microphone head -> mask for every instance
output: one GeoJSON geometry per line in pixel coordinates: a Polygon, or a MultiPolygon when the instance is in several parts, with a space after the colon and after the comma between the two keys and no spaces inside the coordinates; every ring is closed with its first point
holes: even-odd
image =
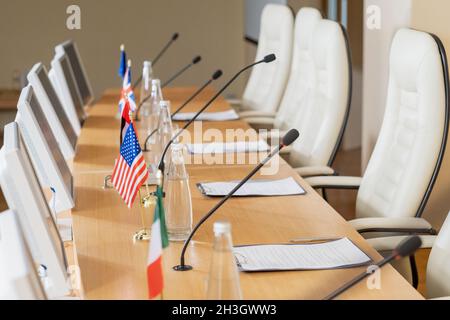
{"type": "Polygon", "coordinates": [[[283,137],[282,141],[282,145],[285,147],[291,145],[292,143],[296,141],[299,136],[299,134],[298,130],[294,129],[292,129],[283,137]]]}
{"type": "Polygon", "coordinates": [[[196,64],[202,60],[201,56],[196,56],[192,61],[193,64],[196,64]]]}
{"type": "Polygon", "coordinates": [[[269,63],[275,60],[276,60],[276,55],[274,54],[268,54],[270,55],[266,55],[263,60],[265,63],[269,63]]]}
{"type": "Polygon", "coordinates": [[[218,70],[213,74],[212,79],[215,80],[216,80],[222,76],[223,74],[222,70],[218,69],[220,70],[218,70]]]}
{"type": "Polygon", "coordinates": [[[178,39],[179,35],[179,33],[174,33],[172,37],[172,41],[174,41],[178,39]]]}
{"type": "Polygon", "coordinates": [[[411,255],[422,246],[422,241],[420,237],[416,235],[413,236],[411,236],[404,240],[398,245],[394,251],[397,255],[398,256],[403,258],[411,255]]]}

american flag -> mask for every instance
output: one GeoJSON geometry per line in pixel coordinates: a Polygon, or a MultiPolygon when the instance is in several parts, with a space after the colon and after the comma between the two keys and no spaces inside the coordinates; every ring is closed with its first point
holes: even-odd
{"type": "Polygon", "coordinates": [[[121,123],[120,144],[123,142],[123,137],[127,131],[129,124],[130,126],[131,120],[129,115],[130,111],[134,112],[137,108],[135,100],[135,95],[134,95],[131,83],[131,62],[128,60],[128,64],[123,82],[123,86],[121,94],[121,98],[119,102],[119,108],[121,115],[122,120],[121,123]]]}
{"type": "Polygon", "coordinates": [[[120,149],[120,155],[118,160],[116,160],[111,179],[114,186],[129,208],[131,208],[133,203],[140,188],[146,181],[148,177],[148,172],[142,151],[133,125],[129,125],[120,149]]]}

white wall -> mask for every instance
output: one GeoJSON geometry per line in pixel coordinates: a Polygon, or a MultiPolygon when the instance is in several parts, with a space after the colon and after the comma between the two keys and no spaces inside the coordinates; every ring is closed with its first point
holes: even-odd
{"type": "Polygon", "coordinates": [[[367,165],[379,134],[384,114],[388,81],[389,61],[390,45],[396,30],[401,27],[410,26],[412,0],[364,0],[364,12],[369,5],[378,5],[381,9],[381,30],[368,30],[364,24],[363,65],[364,75],[363,75],[362,142],[362,166],[363,172],[367,165]]]}

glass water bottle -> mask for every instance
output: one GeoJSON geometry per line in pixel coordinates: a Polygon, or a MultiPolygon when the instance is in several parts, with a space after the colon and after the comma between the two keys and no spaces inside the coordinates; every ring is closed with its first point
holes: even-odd
{"type": "Polygon", "coordinates": [[[159,79],[151,79],[151,95],[149,101],[150,111],[150,115],[143,119],[143,124],[147,130],[147,136],[144,143],[145,143],[147,149],[146,159],[149,165],[149,183],[153,184],[157,183],[157,169],[161,155],[163,146],[160,143],[158,132],[158,125],[160,113],[160,103],[163,98],[159,79]]]}
{"type": "Polygon", "coordinates": [[[149,135],[153,133],[158,127],[158,123],[159,119],[160,109],[159,105],[163,98],[159,79],[151,79],[151,95],[149,101],[149,110],[150,114],[146,119],[145,126],[149,135]]]}
{"type": "Polygon", "coordinates": [[[169,164],[167,177],[165,179],[165,211],[168,234],[171,241],[185,241],[192,230],[192,205],[191,194],[189,184],[189,178],[185,168],[184,155],[184,145],[177,143],[173,143],[171,149],[171,159],[169,164]]]}
{"type": "Polygon", "coordinates": [[[171,117],[170,108],[170,102],[168,101],[164,101],[164,100],[160,102],[159,107],[160,111],[159,118],[158,130],[158,134],[160,141],[160,143],[163,147],[167,145],[172,138],[173,132],[171,117]]]}
{"type": "Polygon", "coordinates": [[[140,103],[142,104],[141,109],[140,116],[143,121],[146,121],[146,118],[150,116],[152,110],[152,106],[150,98],[152,91],[152,80],[153,76],[152,67],[152,63],[149,61],[144,61],[142,76],[141,88],[140,95],[140,103]]]}
{"type": "Polygon", "coordinates": [[[233,252],[233,247],[231,233],[231,226],[229,222],[220,221],[214,223],[214,233],[215,237],[208,282],[207,295],[207,299],[212,300],[242,300],[242,295],[240,285],[239,274],[235,258],[233,252]]]}

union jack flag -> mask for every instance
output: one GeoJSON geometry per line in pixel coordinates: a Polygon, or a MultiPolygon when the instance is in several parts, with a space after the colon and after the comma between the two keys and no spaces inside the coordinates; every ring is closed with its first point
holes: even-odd
{"type": "Polygon", "coordinates": [[[133,203],[140,188],[146,181],[149,175],[143,154],[133,125],[129,125],[124,138],[123,144],[121,145],[119,159],[116,160],[111,179],[114,186],[129,208],[131,208],[133,203]]]}
{"type": "Polygon", "coordinates": [[[131,81],[131,64],[129,60],[123,83],[123,87],[121,93],[121,98],[119,102],[119,108],[121,115],[122,120],[121,122],[120,143],[122,144],[123,140],[123,136],[124,136],[131,122],[130,116],[129,115],[130,111],[134,112],[137,108],[135,100],[135,96],[132,88],[131,81]]]}

